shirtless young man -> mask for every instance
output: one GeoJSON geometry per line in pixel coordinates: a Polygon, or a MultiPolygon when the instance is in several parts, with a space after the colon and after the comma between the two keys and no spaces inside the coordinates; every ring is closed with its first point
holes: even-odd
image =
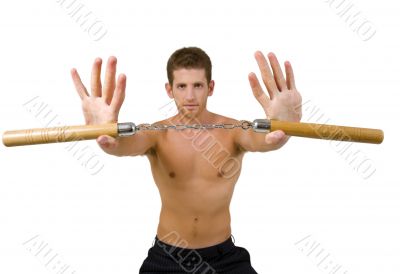
{"type": "MultiPolygon", "coordinates": [[[[246,249],[235,245],[231,239],[230,214],[229,208],[234,188],[239,176],[242,159],[246,152],[265,152],[278,149],[286,143],[289,137],[281,131],[276,131],[266,134],[236,128],[227,130],[219,129],[199,130],[195,129],[173,130],[139,131],[131,137],[113,138],[109,136],[99,136],[96,141],[106,153],[117,156],[132,156],[145,155],[149,160],[153,177],[160,193],[162,204],[157,232],[154,245],[149,249],[148,256],[143,263],[139,273],[257,273],[251,266],[250,255],[246,249]],[[229,158],[234,165],[221,164],[225,159],[229,158]]],[[[213,94],[215,82],[211,78],[212,65],[209,56],[202,50],[195,47],[178,49],[169,58],[167,66],[168,83],[164,84],[168,96],[174,100],[178,110],[177,114],[154,124],[208,124],[225,123],[238,124],[237,120],[214,113],[207,110],[207,98],[213,94]]],[[[290,121],[301,121],[301,97],[295,86],[293,71],[289,62],[285,62],[285,77],[273,52],[268,55],[268,61],[259,50],[255,56],[268,92],[267,96],[254,73],[249,74],[248,78],[254,95],[269,118],[290,121]]],[[[116,81],[116,57],[109,57],[103,86],[100,77],[102,59],[98,58],[94,61],[91,78],[91,95],[81,81],[76,69],[70,70],[77,91],[82,100],[82,106],[86,124],[98,124],[112,122],[117,122],[119,111],[124,100],[126,81],[126,76],[121,74],[116,81]]]]}

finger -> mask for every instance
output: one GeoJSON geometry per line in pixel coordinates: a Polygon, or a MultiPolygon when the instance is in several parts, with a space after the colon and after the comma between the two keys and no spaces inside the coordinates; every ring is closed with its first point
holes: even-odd
{"type": "Polygon", "coordinates": [[[102,135],[98,137],[97,137],[96,141],[101,147],[101,148],[106,150],[108,149],[112,149],[116,147],[117,145],[117,140],[114,138],[110,136],[106,135],[102,135]]]}
{"type": "Polygon", "coordinates": [[[91,80],[91,92],[92,96],[97,97],[101,97],[101,91],[102,87],[100,77],[101,71],[102,59],[100,58],[96,58],[93,65],[92,69],[91,80]]]}
{"type": "Polygon", "coordinates": [[[122,74],[120,74],[118,78],[116,89],[111,102],[111,105],[118,113],[123,103],[125,97],[126,81],[126,75],[122,74]]]}
{"type": "Polygon", "coordinates": [[[270,145],[278,145],[285,141],[286,137],[285,133],[281,130],[277,130],[266,134],[265,138],[265,142],[270,145]]]}
{"type": "Polygon", "coordinates": [[[285,62],[286,80],[288,89],[291,90],[296,89],[295,84],[295,82],[293,70],[291,65],[289,61],[287,61],[285,62]]]}
{"type": "Polygon", "coordinates": [[[80,77],[76,69],[74,68],[70,71],[72,78],[73,82],[76,90],[81,99],[85,99],[84,98],[89,96],[89,95],[85,87],[82,82],[80,77]]]}
{"type": "Polygon", "coordinates": [[[271,53],[268,54],[269,61],[270,61],[274,76],[274,78],[279,90],[281,91],[285,89],[287,89],[287,87],[283,73],[279,64],[279,62],[275,54],[271,52],[271,53]]]}
{"type": "Polygon", "coordinates": [[[274,77],[269,67],[268,61],[266,59],[262,53],[263,52],[257,51],[255,55],[256,60],[260,69],[263,81],[267,89],[271,99],[273,99],[275,95],[277,95],[279,91],[277,85],[276,85],[274,77]]]}
{"type": "Polygon", "coordinates": [[[102,94],[106,103],[109,104],[111,102],[115,88],[115,81],[116,67],[117,61],[116,57],[112,56],[108,59],[107,66],[105,76],[104,86],[103,90],[103,94],[102,94]]]}
{"type": "Polygon", "coordinates": [[[266,113],[268,108],[270,103],[270,99],[262,89],[262,88],[257,77],[254,73],[250,73],[248,77],[251,88],[254,96],[261,105],[263,108],[266,113]]]}

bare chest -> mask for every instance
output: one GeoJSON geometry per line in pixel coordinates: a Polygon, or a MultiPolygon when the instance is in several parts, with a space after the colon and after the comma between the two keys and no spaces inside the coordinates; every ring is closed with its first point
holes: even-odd
{"type": "Polygon", "coordinates": [[[184,180],[190,180],[194,178],[199,178],[207,180],[214,180],[218,178],[232,178],[240,172],[240,155],[234,143],[232,131],[227,130],[214,129],[210,130],[193,130],[171,131],[165,132],[159,140],[157,148],[157,158],[158,166],[154,167],[160,172],[169,177],[184,180]]]}

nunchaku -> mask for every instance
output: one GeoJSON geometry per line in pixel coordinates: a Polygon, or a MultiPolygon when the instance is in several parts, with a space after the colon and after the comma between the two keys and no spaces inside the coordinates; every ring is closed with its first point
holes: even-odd
{"type": "MultiPolygon", "coordinates": [[[[146,127],[142,127],[130,122],[120,123],[117,122],[113,123],[109,123],[93,125],[85,125],[39,128],[20,130],[5,131],[2,138],[3,144],[8,147],[63,142],[78,141],[94,139],[102,135],[107,135],[115,138],[118,137],[131,136],[142,130],[146,130],[146,127]]],[[[255,132],[260,133],[268,133],[277,130],[282,130],[287,135],[292,136],[330,140],[378,144],[382,143],[384,136],[383,130],[377,129],[321,124],[284,121],[271,119],[256,119],[252,122],[247,122],[248,127],[242,129],[251,129],[255,132]]],[[[201,129],[202,125],[196,125],[191,128],[201,129]]],[[[191,127],[185,127],[180,129],[182,129],[191,127]]]]}

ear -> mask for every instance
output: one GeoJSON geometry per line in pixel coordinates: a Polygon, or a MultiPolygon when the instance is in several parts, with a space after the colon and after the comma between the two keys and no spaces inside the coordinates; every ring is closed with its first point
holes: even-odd
{"type": "Polygon", "coordinates": [[[209,84],[209,89],[208,96],[212,96],[214,89],[215,85],[215,81],[213,80],[211,80],[209,84]]]}
{"type": "Polygon", "coordinates": [[[165,87],[167,94],[169,97],[169,98],[174,99],[174,96],[172,91],[172,87],[169,83],[168,81],[166,84],[165,82],[165,87]]]}

